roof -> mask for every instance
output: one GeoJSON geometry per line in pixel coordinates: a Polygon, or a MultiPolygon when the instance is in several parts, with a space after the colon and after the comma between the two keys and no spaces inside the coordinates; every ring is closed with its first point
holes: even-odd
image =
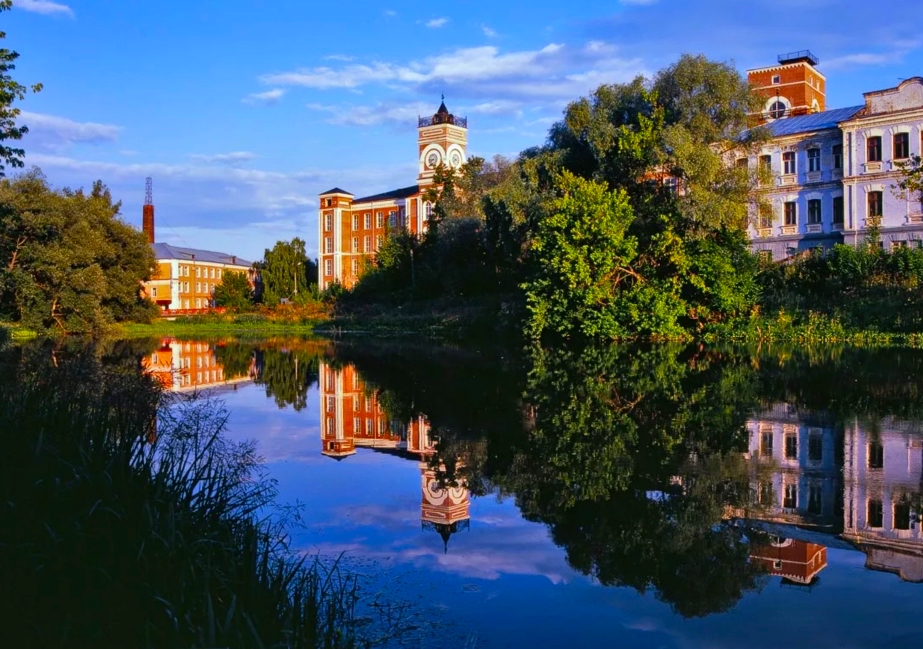
{"type": "Polygon", "coordinates": [[[246,260],[226,253],[173,246],[165,243],[155,243],[151,245],[158,260],[176,259],[185,260],[190,260],[231,265],[249,268],[252,266],[252,262],[246,260]]]}
{"type": "Polygon", "coordinates": [[[351,193],[338,187],[333,188],[320,194],[320,196],[332,194],[342,194],[352,196],[351,193]]]}
{"type": "Polygon", "coordinates": [[[353,204],[387,200],[393,200],[406,198],[419,194],[420,190],[419,184],[411,186],[361,198],[353,200],[353,204]]]}
{"type": "Polygon", "coordinates": [[[440,105],[438,109],[436,114],[449,114],[449,112],[443,100],[440,105]]]}
{"type": "Polygon", "coordinates": [[[773,137],[792,135],[799,133],[835,128],[840,122],[850,119],[860,110],[864,108],[864,105],[830,110],[821,112],[798,116],[778,119],[765,125],[773,137]]]}

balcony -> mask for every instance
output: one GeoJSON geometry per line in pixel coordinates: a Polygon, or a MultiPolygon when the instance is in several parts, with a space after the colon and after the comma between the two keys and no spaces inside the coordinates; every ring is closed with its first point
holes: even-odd
{"type": "Polygon", "coordinates": [[[458,126],[462,128],[467,128],[467,118],[443,113],[438,113],[430,117],[418,117],[418,128],[422,128],[442,124],[448,124],[458,126]]]}

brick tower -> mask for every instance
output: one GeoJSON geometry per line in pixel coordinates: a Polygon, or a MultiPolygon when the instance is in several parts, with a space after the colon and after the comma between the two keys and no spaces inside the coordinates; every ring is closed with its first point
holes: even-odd
{"type": "Polygon", "coordinates": [[[778,56],[778,65],[758,69],[748,70],[748,82],[752,89],[766,99],[761,114],[757,116],[760,122],[770,121],[781,118],[807,114],[826,110],[826,78],[816,68],[818,60],[810,51],[806,50],[778,56]]]}

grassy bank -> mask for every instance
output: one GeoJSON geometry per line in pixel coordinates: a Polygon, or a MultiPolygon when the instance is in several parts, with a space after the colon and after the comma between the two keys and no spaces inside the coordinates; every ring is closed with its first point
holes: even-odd
{"type": "Polygon", "coordinates": [[[204,401],[170,401],[151,378],[137,371],[137,358],[113,356],[82,341],[39,341],[0,349],[0,431],[4,432],[4,451],[0,459],[0,613],[5,635],[15,646],[224,647],[352,648],[356,582],[335,568],[308,561],[288,550],[284,516],[273,515],[276,491],[258,465],[253,446],[228,443],[223,434],[226,415],[219,403],[204,401]]]}

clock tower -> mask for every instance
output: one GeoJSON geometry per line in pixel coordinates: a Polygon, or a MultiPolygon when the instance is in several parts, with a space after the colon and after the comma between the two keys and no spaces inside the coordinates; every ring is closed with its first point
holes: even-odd
{"type": "Polygon", "coordinates": [[[467,118],[455,116],[449,112],[445,105],[444,98],[438,110],[432,117],[421,117],[418,121],[418,147],[419,161],[418,184],[422,188],[432,184],[434,173],[439,164],[458,168],[466,162],[467,132],[467,118]]]}

